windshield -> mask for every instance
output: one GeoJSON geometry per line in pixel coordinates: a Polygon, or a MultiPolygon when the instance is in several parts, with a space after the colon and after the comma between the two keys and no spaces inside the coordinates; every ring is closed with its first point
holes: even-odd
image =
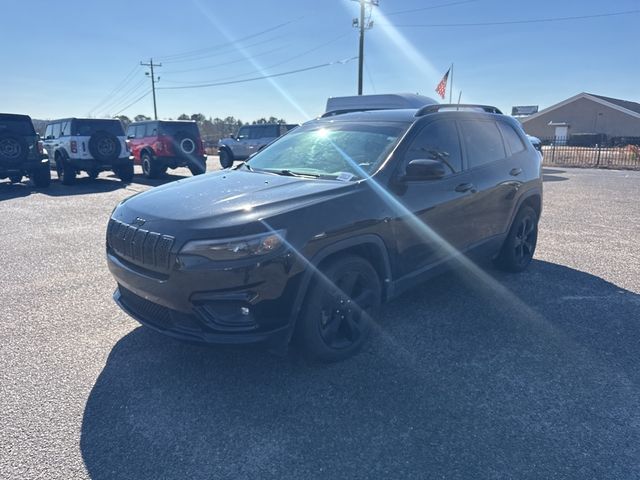
{"type": "Polygon", "coordinates": [[[409,125],[404,123],[341,123],[327,123],[323,122],[303,126],[283,137],[255,155],[249,162],[251,169],[279,172],[286,172],[325,177],[356,178],[372,174],[390,152],[409,125]],[[343,177],[346,173],[350,177],[343,177]]]}
{"type": "Polygon", "coordinates": [[[81,119],[79,120],[73,120],[72,135],[89,136],[98,131],[105,131],[116,136],[124,136],[123,126],[119,120],[101,120],[81,119]]]}
{"type": "Polygon", "coordinates": [[[190,134],[194,136],[199,136],[198,128],[196,123],[188,122],[183,122],[167,123],[163,122],[159,124],[159,135],[174,136],[180,132],[184,132],[190,134]]]}

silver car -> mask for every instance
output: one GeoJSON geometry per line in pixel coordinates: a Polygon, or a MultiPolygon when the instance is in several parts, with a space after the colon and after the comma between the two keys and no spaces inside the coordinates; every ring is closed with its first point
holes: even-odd
{"type": "Polygon", "coordinates": [[[298,126],[293,124],[259,124],[241,126],[236,136],[231,135],[227,138],[219,139],[218,146],[220,163],[223,168],[228,168],[232,166],[234,161],[244,160],[271,142],[285,133],[298,126]]]}

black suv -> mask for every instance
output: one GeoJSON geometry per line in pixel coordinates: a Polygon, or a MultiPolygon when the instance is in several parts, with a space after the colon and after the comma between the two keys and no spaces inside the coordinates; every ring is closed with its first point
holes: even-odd
{"type": "Polygon", "coordinates": [[[39,139],[30,117],[26,115],[0,113],[0,179],[9,178],[12,183],[20,183],[24,175],[28,176],[37,187],[48,187],[50,183],[50,172],[47,158],[44,153],[43,144],[39,139]]]}
{"type": "Polygon", "coordinates": [[[285,346],[293,336],[309,357],[328,362],[349,356],[361,346],[372,326],[372,317],[380,305],[455,261],[470,265],[463,255],[490,258],[503,269],[516,272],[526,269],[533,257],[542,205],[541,159],[516,121],[492,107],[431,105],[417,110],[394,110],[347,113],[313,120],[279,138],[239,167],[157,188],[125,200],[114,210],[107,229],[107,263],[117,282],[115,301],[138,321],[175,338],[214,343],[266,342],[273,348],[285,346]]]}

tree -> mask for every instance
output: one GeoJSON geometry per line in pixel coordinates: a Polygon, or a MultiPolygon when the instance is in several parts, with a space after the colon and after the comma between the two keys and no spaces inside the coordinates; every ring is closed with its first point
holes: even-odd
{"type": "Polygon", "coordinates": [[[134,121],[138,122],[147,120],[151,120],[151,118],[145,115],[139,114],[134,117],[134,121]]]}
{"type": "Polygon", "coordinates": [[[189,115],[183,113],[176,119],[179,120],[190,120],[191,118],[190,119],[189,115]]]}
{"type": "Polygon", "coordinates": [[[119,119],[123,126],[125,131],[131,122],[131,119],[125,115],[120,115],[116,117],[115,118],[119,119]]]}

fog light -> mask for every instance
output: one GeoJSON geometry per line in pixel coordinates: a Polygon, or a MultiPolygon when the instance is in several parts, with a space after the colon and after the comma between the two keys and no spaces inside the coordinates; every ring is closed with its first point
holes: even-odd
{"type": "Polygon", "coordinates": [[[247,307],[241,307],[240,311],[243,316],[248,316],[250,313],[250,309],[247,307]]]}

